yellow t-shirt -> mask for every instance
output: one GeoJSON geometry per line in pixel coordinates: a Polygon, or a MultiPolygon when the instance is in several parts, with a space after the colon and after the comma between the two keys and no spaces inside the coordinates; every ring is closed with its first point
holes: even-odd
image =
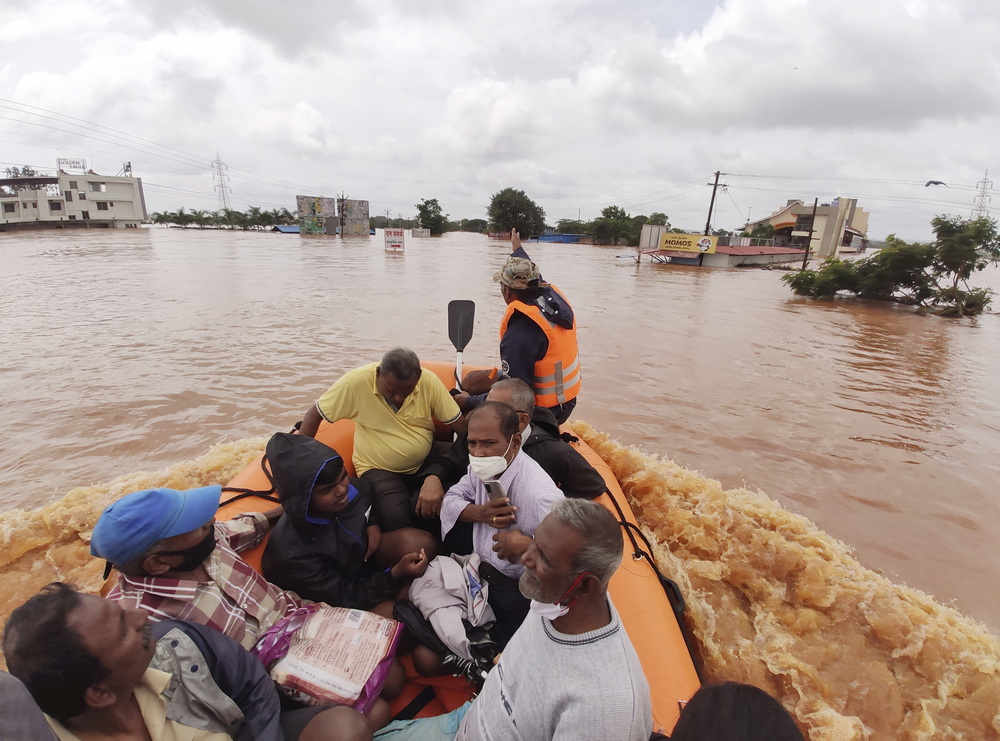
{"type": "Polygon", "coordinates": [[[415,473],[429,454],[433,440],[435,418],[448,425],[459,418],[461,411],[446,387],[431,370],[423,369],[415,390],[407,397],[398,411],[394,410],[378,391],[376,380],[377,362],[345,373],[319,400],[316,407],[329,423],[345,418],[355,421],[353,460],[358,477],[372,468],[405,474],[415,473]]]}
{"type": "MultiPolygon", "coordinates": [[[[134,690],[134,694],[137,700],[148,731],[153,741],[232,741],[232,737],[226,733],[211,732],[187,726],[166,718],[167,700],[160,694],[170,685],[171,675],[149,667],[134,690]]],[[[60,741],[79,741],[78,737],[53,718],[46,716],[50,724],[60,741]]]]}

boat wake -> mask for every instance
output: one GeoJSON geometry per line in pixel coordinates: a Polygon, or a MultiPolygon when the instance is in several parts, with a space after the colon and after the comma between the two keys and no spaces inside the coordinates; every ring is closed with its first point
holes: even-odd
{"type": "Polygon", "coordinates": [[[1000,641],[981,624],[915,590],[897,584],[858,563],[848,547],[817,528],[809,519],[789,512],[762,493],[743,489],[723,490],[719,483],[668,461],[620,445],[583,423],[575,424],[576,432],[610,464],[652,544],[662,572],[679,583],[687,602],[687,622],[696,639],[706,681],[729,680],[753,683],[782,700],[814,741],[877,739],[1000,739],[1000,641]]]}
{"type": "MultiPolygon", "coordinates": [[[[897,584],[858,563],[848,547],[759,492],[743,489],[723,490],[719,483],[668,461],[618,444],[583,422],[574,424],[577,433],[610,464],[652,544],[662,572],[679,583],[687,602],[687,621],[697,644],[706,681],[726,679],[753,683],[781,699],[814,741],[885,739],[917,740],[951,738],[1000,739],[1000,641],[982,625],[920,592],[897,584]]],[[[89,556],[89,537],[96,518],[108,503],[131,491],[160,485],[183,489],[229,481],[263,451],[266,436],[218,444],[202,457],[160,471],[131,474],[105,484],[76,488],[45,508],[0,512],[0,619],[50,581],[63,580],[93,592],[101,588],[103,564],[89,556]]]]}

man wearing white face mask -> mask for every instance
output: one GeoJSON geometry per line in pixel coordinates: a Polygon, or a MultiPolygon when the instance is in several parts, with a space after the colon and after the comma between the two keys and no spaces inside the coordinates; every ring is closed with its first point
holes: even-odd
{"type": "Polygon", "coordinates": [[[576,741],[647,741],[652,729],[651,703],[648,685],[639,660],[607,592],[608,583],[622,561],[623,543],[620,525],[608,511],[594,502],[569,498],[556,505],[537,529],[532,544],[523,556],[524,572],[519,582],[523,593],[533,599],[531,612],[508,645],[477,697],[449,714],[431,718],[394,722],[375,734],[376,741],[492,741],[516,739],[572,739],[576,741]]]}
{"type": "Polygon", "coordinates": [[[506,404],[486,402],[471,412],[468,419],[469,472],[445,494],[440,514],[443,538],[459,522],[473,523],[473,548],[483,561],[479,573],[490,585],[489,601],[498,619],[490,635],[501,646],[505,645],[527,613],[528,601],[517,588],[523,569],[520,558],[528,549],[535,529],[556,503],[564,499],[562,492],[537,463],[521,451],[518,414],[506,404]]]}

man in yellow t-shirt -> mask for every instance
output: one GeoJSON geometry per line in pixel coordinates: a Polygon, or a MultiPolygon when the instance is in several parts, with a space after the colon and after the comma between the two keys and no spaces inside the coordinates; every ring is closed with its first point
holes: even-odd
{"type": "Polygon", "coordinates": [[[395,348],[385,353],[381,361],[350,371],[340,378],[307,412],[301,425],[300,433],[314,437],[321,423],[347,419],[355,421],[353,463],[363,485],[368,486],[373,496],[376,521],[384,532],[412,525],[413,508],[410,500],[421,484],[419,474],[432,451],[435,418],[455,431],[464,431],[464,423],[459,407],[445,386],[432,371],[422,369],[415,353],[407,348],[395,348]]]}

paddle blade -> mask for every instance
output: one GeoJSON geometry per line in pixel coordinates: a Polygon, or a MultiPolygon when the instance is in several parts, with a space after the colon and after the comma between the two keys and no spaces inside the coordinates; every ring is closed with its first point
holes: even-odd
{"type": "Polygon", "coordinates": [[[471,300],[451,300],[448,305],[448,328],[449,338],[458,352],[462,352],[472,338],[475,309],[475,303],[471,300]]]}

